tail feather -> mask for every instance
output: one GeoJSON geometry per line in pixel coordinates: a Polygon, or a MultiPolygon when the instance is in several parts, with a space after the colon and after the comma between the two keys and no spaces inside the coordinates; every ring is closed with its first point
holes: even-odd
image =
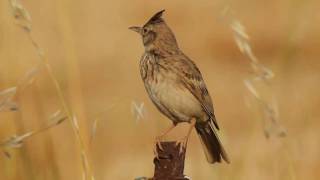
{"type": "Polygon", "coordinates": [[[221,163],[223,158],[224,162],[230,163],[230,161],[220,141],[217,133],[216,133],[214,128],[210,121],[205,121],[207,122],[200,122],[202,123],[197,122],[195,126],[198,134],[200,137],[201,142],[203,146],[206,156],[207,159],[209,163],[214,163],[216,162],[221,163]]]}

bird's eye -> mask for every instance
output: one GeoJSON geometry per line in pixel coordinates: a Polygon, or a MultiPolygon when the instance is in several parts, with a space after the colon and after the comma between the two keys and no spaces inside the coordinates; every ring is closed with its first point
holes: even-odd
{"type": "Polygon", "coordinates": [[[148,30],[144,28],[143,31],[144,34],[147,33],[148,30]]]}

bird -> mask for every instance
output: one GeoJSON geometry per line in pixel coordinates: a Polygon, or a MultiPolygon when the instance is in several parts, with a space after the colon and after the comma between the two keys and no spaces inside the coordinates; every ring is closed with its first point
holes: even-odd
{"type": "Polygon", "coordinates": [[[229,158],[218,136],[219,127],[214,112],[212,101],[201,73],[199,69],[193,61],[185,55],[178,45],[177,41],[173,32],[162,17],[165,10],[161,10],[153,15],[143,26],[132,26],[128,28],[134,31],[141,35],[144,48],[144,52],[140,60],[140,74],[149,97],[159,111],[172,121],[172,125],[165,131],[161,135],[156,137],[156,141],[160,142],[164,136],[170,132],[177,124],[186,122],[190,124],[187,134],[183,138],[176,143],[185,148],[192,130],[195,126],[196,131],[199,136],[207,160],[210,164],[223,162],[230,163],[229,158]]]}

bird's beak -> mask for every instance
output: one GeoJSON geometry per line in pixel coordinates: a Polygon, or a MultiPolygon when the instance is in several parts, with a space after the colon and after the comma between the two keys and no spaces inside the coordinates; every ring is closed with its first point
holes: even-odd
{"type": "Polygon", "coordinates": [[[142,28],[141,27],[133,26],[131,27],[129,27],[129,29],[134,31],[140,34],[141,34],[142,30],[142,28]]]}

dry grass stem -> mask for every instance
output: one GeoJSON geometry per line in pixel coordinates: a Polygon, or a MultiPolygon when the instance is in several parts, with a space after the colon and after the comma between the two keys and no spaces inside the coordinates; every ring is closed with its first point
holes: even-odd
{"type": "Polygon", "coordinates": [[[11,148],[18,148],[22,147],[24,141],[29,138],[35,135],[45,131],[51,128],[60,124],[65,120],[68,118],[59,112],[61,111],[58,111],[52,115],[51,116],[49,119],[50,120],[48,124],[45,126],[39,129],[31,131],[24,133],[21,135],[14,135],[9,138],[6,140],[0,143],[0,147],[11,148]]]}
{"type": "Polygon", "coordinates": [[[19,81],[16,87],[7,88],[7,89],[0,91],[0,112],[7,111],[17,111],[18,109],[18,105],[15,101],[15,97],[17,96],[18,92],[22,93],[24,89],[33,83],[35,79],[35,75],[39,72],[39,66],[36,66],[26,73],[19,81]]]}
{"type": "Polygon", "coordinates": [[[36,76],[42,69],[41,66],[41,64],[37,64],[39,65],[35,65],[31,70],[27,71],[23,77],[18,81],[17,87],[19,92],[21,92],[25,90],[25,88],[29,86],[34,83],[36,76]]]}
{"type": "Polygon", "coordinates": [[[17,91],[17,89],[16,87],[13,87],[0,91],[0,112],[7,111],[14,111],[18,110],[18,105],[13,100],[14,97],[17,91]]]}
{"type": "Polygon", "coordinates": [[[38,44],[34,39],[31,33],[31,18],[27,10],[16,0],[10,0],[10,2],[13,12],[13,14],[18,23],[22,28],[26,30],[27,35],[33,46],[42,63],[44,64],[49,75],[51,80],[53,83],[55,87],[64,111],[65,111],[67,116],[71,123],[73,130],[74,133],[81,150],[82,167],[85,174],[86,174],[85,179],[94,179],[93,172],[92,174],[91,166],[86,162],[90,162],[88,160],[88,156],[86,152],[86,148],[87,149],[79,130],[79,127],[76,120],[68,106],[65,99],[61,88],[59,84],[57,79],[55,77],[51,67],[43,51],[38,44]]]}
{"type": "Polygon", "coordinates": [[[132,101],[131,106],[131,112],[135,119],[136,123],[137,123],[141,120],[145,118],[145,111],[144,102],[139,103],[135,101],[132,101]]]}
{"type": "Polygon", "coordinates": [[[98,122],[103,118],[101,116],[107,111],[114,107],[115,105],[116,104],[111,104],[111,105],[101,112],[94,118],[90,118],[93,119],[94,119],[91,130],[90,139],[90,144],[92,143],[96,134],[98,126],[98,122]]]}
{"type": "MultiPolygon", "coordinates": [[[[259,106],[263,113],[264,127],[264,133],[267,138],[273,134],[279,137],[282,137],[286,135],[286,130],[279,124],[278,115],[278,107],[269,103],[266,99],[263,98],[260,92],[257,87],[258,83],[268,86],[271,79],[275,76],[272,70],[260,63],[258,59],[253,52],[250,43],[250,38],[241,22],[234,17],[231,12],[229,8],[225,8],[222,13],[226,17],[227,15],[228,22],[233,33],[234,39],[239,49],[243,54],[247,56],[250,61],[250,64],[253,70],[253,75],[250,77],[244,80],[244,83],[249,92],[252,94],[259,106]]],[[[275,99],[273,93],[272,95],[273,99],[275,99]]]]}
{"type": "Polygon", "coordinates": [[[31,25],[32,25],[31,21],[31,17],[29,13],[22,5],[18,0],[9,0],[10,4],[12,8],[12,11],[13,15],[17,21],[17,24],[23,28],[25,30],[29,32],[31,31],[31,25]]]}

